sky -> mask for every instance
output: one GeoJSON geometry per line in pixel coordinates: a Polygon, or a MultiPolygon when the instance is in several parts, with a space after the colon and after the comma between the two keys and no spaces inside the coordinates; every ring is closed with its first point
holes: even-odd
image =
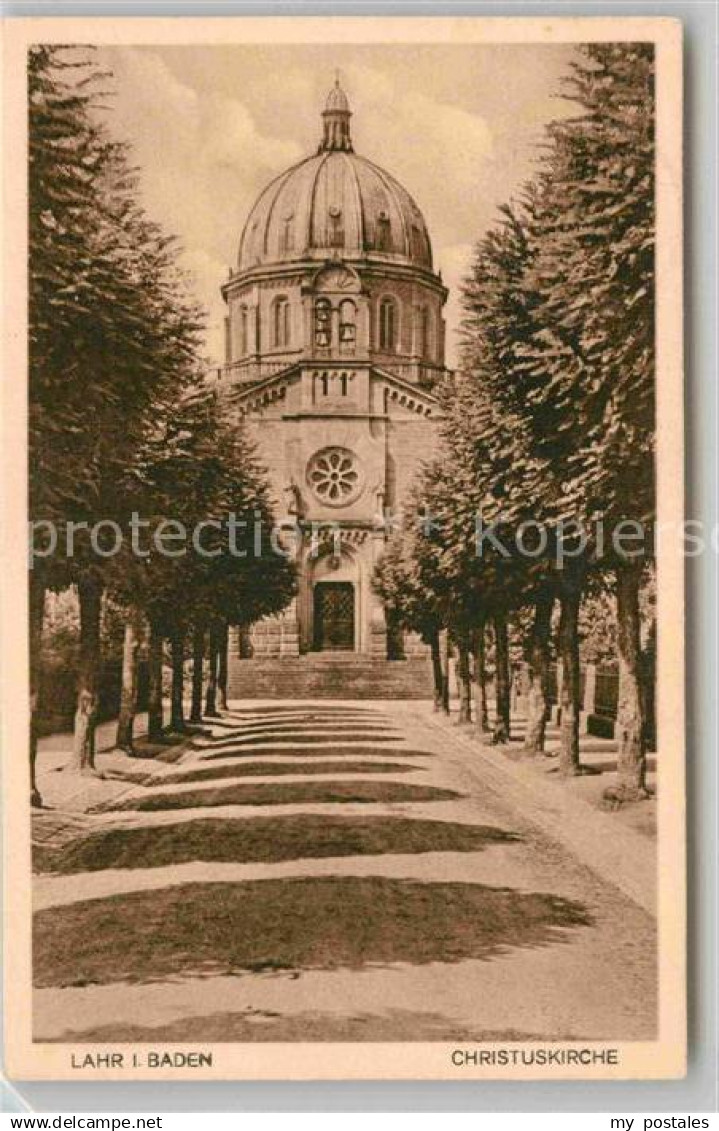
{"type": "Polygon", "coordinates": [[[473,246],[492,223],[501,204],[511,199],[530,175],[541,148],[545,123],[573,112],[571,104],[561,98],[561,76],[567,72],[574,48],[554,45],[274,45],[260,46],[105,47],[97,55],[114,74],[116,94],[108,112],[114,135],[130,143],[147,213],[181,241],[184,262],[198,298],[208,311],[208,354],[216,364],[222,361],[224,303],[218,290],[236,261],[240,235],[249,210],[268,181],[316,149],[321,135],[320,113],[337,71],[351,103],[354,150],[388,170],[407,188],[423,212],[433,245],[434,263],[451,292],[446,310],[449,365],[456,361],[456,332],[460,316],[459,287],[470,265],[473,246]]]}

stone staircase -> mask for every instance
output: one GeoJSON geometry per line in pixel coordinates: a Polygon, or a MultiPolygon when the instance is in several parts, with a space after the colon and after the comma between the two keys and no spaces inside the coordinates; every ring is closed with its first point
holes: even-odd
{"type": "Polygon", "coordinates": [[[245,659],[231,657],[228,674],[228,699],[432,699],[432,674],[429,656],[413,657],[402,660],[391,660],[353,653],[320,653],[296,657],[259,658],[245,659]]]}

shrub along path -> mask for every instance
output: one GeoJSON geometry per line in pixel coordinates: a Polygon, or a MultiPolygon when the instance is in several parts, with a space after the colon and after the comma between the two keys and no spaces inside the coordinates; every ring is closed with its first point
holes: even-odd
{"type": "Polygon", "coordinates": [[[164,1041],[650,1039],[656,1030],[655,924],[644,910],[582,864],[501,792],[458,730],[436,725],[425,705],[387,702],[314,704],[250,703],[222,718],[175,763],[150,767],[125,759],[126,780],[92,793],[82,819],[68,818],[65,836],[39,840],[35,848],[34,1039],[85,1042],[136,1040],[164,1041]]]}

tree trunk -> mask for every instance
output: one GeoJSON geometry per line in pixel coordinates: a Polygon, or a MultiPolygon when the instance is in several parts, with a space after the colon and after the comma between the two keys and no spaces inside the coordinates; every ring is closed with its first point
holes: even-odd
{"type": "Polygon", "coordinates": [[[194,623],[192,641],[193,656],[192,679],[192,690],[190,722],[194,724],[202,724],[202,718],[203,666],[204,662],[206,627],[204,621],[199,620],[194,623]]]}
{"type": "Polygon", "coordinates": [[[646,799],[648,795],[646,787],[646,706],[644,693],[640,636],[640,620],[639,599],[642,571],[642,565],[631,563],[617,567],[617,618],[619,674],[619,692],[617,716],[618,765],[617,787],[612,792],[619,801],[634,801],[646,799]]]}
{"type": "Polygon", "coordinates": [[[46,592],[44,579],[37,565],[30,573],[29,584],[29,660],[30,721],[29,734],[30,794],[31,806],[42,807],[42,799],[37,786],[36,767],[38,736],[38,718],[42,678],[42,637],[46,592]]]}
{"type": "Polygon", "coordinates": [[[495,639],[495,681],[496,717],[492,740],[496,744],[507,744],[510,739],[510,722],[511,688],[509,665],[509,647],[507,618],[504,612],[494,613],[493,619],[495,639]]]}
{"type": "Polygon", "coordinates": [[[449,633],[445,628],[439,633],[440,645],[440,663],[442,674],[441,706],[444,713],[449,715],[450,711],[450,675],[449,671],[450,659],[450,652],[449,633]]]}
{"type": "Polygon", "coordinates": [[[439,632],[435,630],[431,634],[429,644],[430,642],[434,689],[434,711],[443,710],[444,702],[443,686],[444,688],[442,661],[439,632]]]}
{"type": "Polygon", "coordinates": [[[549,708],[549,680],[550,650],[549,645],[554,598],[553,591],[544,591],[536,598],[534,620],[527,654],[530,678],[527,708],[527,727],[524,746],[524,752],[535,755],[544,751],[546,725],[549,708]]]}
{"type": "Polygon", "coordinates": [[[561,582],[560,597],[561,611],[559,629],[559,653],[562,672],[559,772],[564,776],[575,776],[580,772],[579,735],[581,700],[580,662],[578,628],[578,618],[581,601],[581,582],[576,578],[566,575],[561,582]]]}
{"type": "Polygon", "coordinates": [[[461,637],[457,639],[458,659],[459,705],[459,723],[468,723],[472,721],[471,703],[472,699],[471,690],[471,678],[469,658],[469,647],[466,637],[461,637]]]}
{"type": "Polygon", "coordinates": [[[645,746],[647,750],[655,749],[656,743],[656,704],[655,700],[656,690],[656,620],[653,618],[649,626],[647,642],[641,656],[642,666],[644,715],[645,719],[645,746]]]}
{"type": "Polygon", "coordinates": [[[228,711],[228,660],[229,638],[229,625],[224,621],[218,629],[218,665],[217,686],[220,711],[228,711]]]}
{"type": "Polygon", "coordinates": [[[220,643],[217,624],[212,623],[210,627],[209,640],[209,666],[204,715],[211,717],[216,717],[220,714],[217,709],[217,691],[219,656],[219,647],[220,643]]]}
{"type": "Polygon", "coordinates": [[[79,664],[76,708],[74,730],[74,768],[81,774],[98,776],[95,766],[95,730],[97,717],[99,674],[101,654],[100,632],[103,586],[93,575],[85,575],[78,583],[80,618],[79,664]]]}
{"type": "Polygon", "coordinates": [[[163,712],[163,633],[157,623],[151,623],[150,628],[148,667],[149,684],[148,693],[148,736],[151,741],[156,742],[162,740],[164,723],[163,712]]]}
{"type": "Polygon", "coordinates": [[[486,682],[486,641],[485,618],[482,617],[474,636],[474,683],[475,705],[475,723],[478,731],[482,735],[490,732],[486,682]]]}
{"type": "Polygon", "coordinates": [[[117,729],[116,746],[131,755],[133,754],[133,737],[134,721],[137,709],[138,659],[142,633],[141,629],[142,621],[138,608],[132,607],[128,610],[125,626],[123,646],[122,679],[120,706],[117,729]]]}
{"type": "Polygon", "coordinates": [[[182,626],[174,625],[170,637],[172,678],[171,687],[171,710],[170,729],[175,733],[182,734],[186,732],[184,713],[184,654],[185,632],[182,626]]]}

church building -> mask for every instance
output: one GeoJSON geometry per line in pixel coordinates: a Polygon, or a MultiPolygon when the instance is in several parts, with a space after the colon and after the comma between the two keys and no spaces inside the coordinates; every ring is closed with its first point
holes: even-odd
{"type": "Polygon", "coordinates": [[[282,615],[259,622],[247,636],[236,635],[231,650],[231,673],[243,660],[356,654],[380,663],[425,652],[419,641],[399,639],[388,627],[381,603],[370,587],[373,571],[389,536],[385,516],[398,513],[421,464],[435,449],[440,411],[434,390],[444,371],[444,305],[448,292],[433,267],[431,243],[423,217],[411,195],[393,176],[353,150],[349,101],[337,81],[326,99],[318,151],[280,174],[264,190],[249,213],[240,242],[237,266],[222,289],[226,304],[226,363],[220,372],[221,387],[237,404],[269,475],[281,519],[296,523],[302,531],[297,597],[282,615]]]}

